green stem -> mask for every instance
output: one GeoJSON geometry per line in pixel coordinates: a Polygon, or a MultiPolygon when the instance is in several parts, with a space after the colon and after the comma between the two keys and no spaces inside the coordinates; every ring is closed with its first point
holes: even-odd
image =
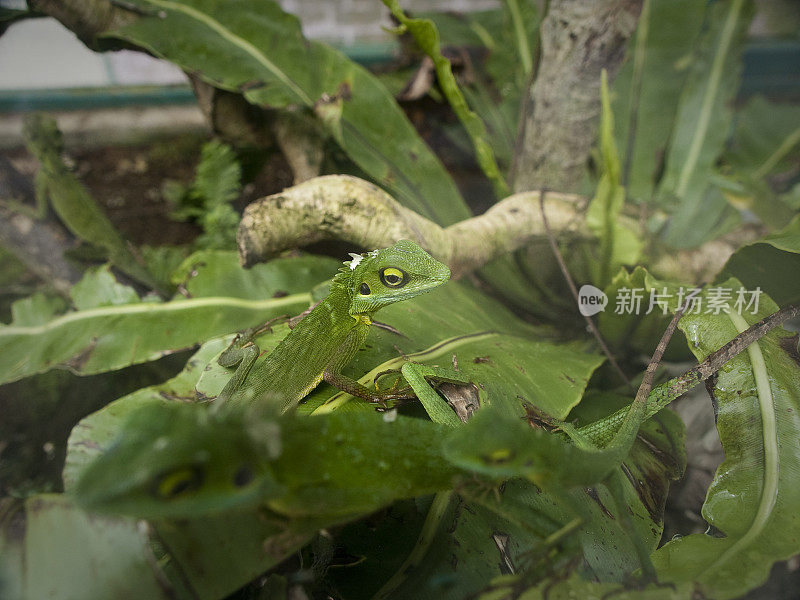
{"type": "Polygon", "coordinates": [[[422,51],[433,60],[439,84],[450,105],[471,139],[479,166],[492,183],[497,197],[502,198],[509,194],[509,188],[499,169],[492,149],[487,140],[488,134],[485,125],[475,112],[470,109],[454,77],[449,60],[442,55],[438,31],[432,21],[425,19],[414,19],[407,17],[396,0],[382,0],[403,27],[412,35],[422,51]]]}

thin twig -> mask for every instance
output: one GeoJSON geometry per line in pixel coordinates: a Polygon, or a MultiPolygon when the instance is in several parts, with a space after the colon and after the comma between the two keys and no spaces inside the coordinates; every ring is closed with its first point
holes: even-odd
{"type": "MultiPolygon", "coordinates": [[[[555,238],[550,228],[546,215],[544,207],[544,201],[546,190],[540,190],[539,195],[540,210],[543,224],[550,245],[564,277],[570,289],[576,304],[579,303],[578,291],[556,242],[555,238]]],[[[631,391],[634,391],[632,384],[613,356],[591,318],[584,314],[583,316],[588,326],[610,363],[631,391]]]]}
{"type": "Polygon", "coordinates": [[[703,288],[696,288],[686,297],[684,303],[678,307],[663,334],[649,362],[636,395],[634,402],[645,402],[652,389],[655,373],[660,363],[667,346],[673,335],[677,325],[684,312],[694,298],[703,288]]]}
{"type": "Polygon", "coordinates": [[[701,363],[674,379],[675,383],[669,386],[669,397],[676,397],[684,393],[702,381],[706,380],[739,353],[770,331],[789,319],[800,316],[800,304],[785,306],[771,315],[754,324],[717,350],[708,355],[701,363]]]}

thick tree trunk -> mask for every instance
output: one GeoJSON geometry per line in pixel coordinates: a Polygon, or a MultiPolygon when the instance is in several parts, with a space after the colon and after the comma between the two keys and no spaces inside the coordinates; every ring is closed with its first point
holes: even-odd
{"type": "Polygon", "coordinates": [[[521,141],[513,174],[513,188],[515,192],[544,189],[566,192],[578,191],[588,157],[596,138],[596,131],[600,107],[600,88],[601,70],[605,68],[612,79],[624,59],[627,42],[635,29],[642,6],[642,0],[551,0],[549,10],[541,25],[541,50],[537,76],[529,91],[528,105],[523,119],[521,141]]]}

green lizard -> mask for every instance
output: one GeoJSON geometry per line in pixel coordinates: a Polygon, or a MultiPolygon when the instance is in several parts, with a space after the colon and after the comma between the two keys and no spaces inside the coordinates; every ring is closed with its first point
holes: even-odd
{"type": "MultiPolygon", "coordinates": [[[[446,413],[449,408],[425,380],[412,379],[412,386],[427,408],[439,402],[441,411],[430,411],[435,422],[398,416],[393,421],[370,411],[353,413],[337,412],[320,416],[278,415],[273,407],[227,405],[216,412],[185,403],[159,402],[140,407],[123,426],[116,442],[84,470],[73,492],[81,504],[91,510],[127,514],[143,518],[177,518],[265,506],[286,516],[366,513],[397,499],[452,489],[455,478],[473,473],[497,482],[521,475],[545,486],[572,487],[602,481],[627,452],[618,449],[627,446],[638,425],[621,427],[626,418],[642,417],[638,403],[578,429],[561,423],[577,443],[569,443],[564,436],[529,428],[522,420],[501,415],[489,408],[478,410],[478,418],[457,427],[446,413]],[[591,448],[615,437],[623,438],[598,450],[591,448]]],[[[678,395],[667,383],[654,390],[644,417],[649,417],[678,395]]]]}
{"type": "MultiPolygon", "coordinates": [[[[220,365],[239,367],[210,408],[162,403],[143,407],[123,428],[119,441],[85,470],[76,488],[77,497],[87,508],[122,512],[148,518],[175,517],[223,511],[230,508],[266,505],[280,514],[357,512],[374,509],[396,498],[417,496],[448,488],[457,470],[433,451],[443,432],[437,424],[399,417],[392,425],[377,415],[332,415],[332,421],[345,420],[344,424],[330,425],[327,418],[304,419],[285,413],[322,380],[372,403],[415,396],[407,391],[370,389],[340,373],[364,342],[372,322],[370,317],[383,306],[428,292],[449,280],[449,269],[409,240],[401,240],[391,247],[356,256],[334,277],[329,295],[304,317],[257,369],[251,369],[260,352],[246,334],[219,357],[220,365]],[[273,415],[265,420],[257,416],[257,410],[273,415]]],[[[408,362],[401,370],[413,389],[420,389],[435,420],[452,425],[455,414],[428,384],[426,378],[466,384],[461,374],[408,362]]]]}
{"type": "Polygon", "coordinates": [[[329,295],[308,314],[299,323],[255,370],[251,369],[259,355],[259,350],[246,335],[220,356],[219,363],[227,367],[239,366],[217,399],[216,404],[248,404],[254,401],[270,402],[279,399],[281,412],[293,407],[323,380],[339,389],[374,403],[414,397],[406,391],[371,389],[342,374],[342,370],[353,358],[366,339],[375,312],[390,304],[408,299],[432,290],[448,281],[450,274],[448,267],[433,258],[412,241],[402,240],[388,248],[354,256],[333,279],[329,295]]]}
{"type": "Polygon", "coordinates": [[[450,489],[461,470],[443,458],[440,443],[448,428],[426,420],[399,416],[393,419],[371,411],[332,414],[321,417],[300,416],[293,412],[280,415],[267,408],[230,406],[218,411],[210,411],[201,406],[175,402],[159,402],[141,407],[130,416],[113,445],[85,468],[72,493],[86,510],[124,514],[149,519],[187,518],[262,507],[286,518],[318,517],[337,522],[346,517],[370,513],[398,499],[420,496],[450,489]]]}

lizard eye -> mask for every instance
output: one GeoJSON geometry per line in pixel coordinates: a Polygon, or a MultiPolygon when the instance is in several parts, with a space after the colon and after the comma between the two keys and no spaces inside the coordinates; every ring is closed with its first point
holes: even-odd
{"type": "Polygon", "coordinates": [[[155,495],[162,499],[171,499],[188,492],[198,489],[202,483],[202,470],[198,467],[186,467],[165,473],[158,478],[155,488],[155,495]]]}
{"type": "Polygon", "coordinates": [[[253,481],[254,477],[254,473],[249,464],[241,464],[234,475],[233,482],[235,487],[245,487],[253,481]]]}
{"type": "Polygon", "coordinates": [[[408,277],[406,273],[400,269],[393,267],[387,267],[380,270],[379,275],[382,283],[388,287],[393,288],[398,288],[403,286],[408,281],[408,277]]]}
{"type": "Polygon", "coordinates": [[[367,283],[362,283],[359,290],[361,295],[369,295],[371,292],[370,288],[367,283]]]}

